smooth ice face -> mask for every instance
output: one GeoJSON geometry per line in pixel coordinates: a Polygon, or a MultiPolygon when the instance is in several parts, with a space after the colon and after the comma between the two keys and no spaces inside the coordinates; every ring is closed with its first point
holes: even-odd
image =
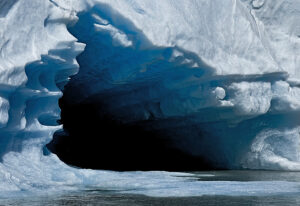
{"type": "MultiPolygon", "coordinates": [[[[0,5],[0,156],[2,160],[0,164],[0,189],[6,194],[17,191],[32,191],[56,188],[63,185],[62,189],[71,189],[80,185],[103,185],[104,179],[116,173],[74,169],[61,162],[44,147],[51,139],[54,132],[61,128],[56,121],[60,114],[58,100],[61,96],[61,90],[72,75],[78,71],[79,66],[75,58],[79,54],[80,73],[71,80],[66,93],[66,100],[71,104],[76,104],[93,97],[93,101],[104,103],[110,116],[125,124],[150,120],[159,120],[150,125],[153,130],[167,132],[175,147],[187,153],[204,158],[216,166],[231,168],[243,168],[300,170],[299,154],[300,103],[300,56],[299,1],[288,0],[284,1],[213,0],[209,1],[169,1],[77,0],[22,0],[10,1],[2,0],[0,5]]],[[[134,173],[124,173],[121,177],[133,184],[134,173]]],[[[223,183],[217,183],[211,191],[223,183]]],[[[171,177],[170,184],[174,183],[171,177]]]]}

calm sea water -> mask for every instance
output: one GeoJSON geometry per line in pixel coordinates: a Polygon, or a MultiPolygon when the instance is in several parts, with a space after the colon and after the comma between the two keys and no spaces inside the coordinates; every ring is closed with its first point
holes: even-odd
{"type": "MultiPolygon", "coordinates": [[[[212,191],[208,194],[189,197],[154,197],[143,195],[133,194],[129,191],[113,191],[102,189],[92,188],[87,188],[83,190],[74,192],[57,195],[19,198],[9,198],[0,200],[0,205],[28,205],[33,206],[46,205],[65,205],[69,206],[86,205],[101,205],[140,206],[138,205],[145,206],[156,205],[160,206],[205,205],[205,206],[216,205],[228,206],[235,205],[241,206],[246,205],[254,206],[276,205],[274,206],[296,205],[300,205],[300,177],[300,172],[287,172],[265,171],[208,171],[204,172],[194,172],[194,177],[192,181],[206,182],[205,183],[208,187],[210,183],[214,184],[217,182],[236,182],[239,184],[255,182],[255,187],[262,187],[262,193],[256,193],[253,195],[237,195],[239,191],[239,187],[232,186],[229,190],[233,192],[231,196],[230,192],[228,195],[220,195],[216,194],[212,191]],[[275,194],[263,190],[266,182],[276,182],[274,190],[275,189],[281,192],[275,194]],[[291,185],[298,188],[292,190],[293,192],[284,192],[290,189],[286,187],[286,183],[292,183],[291,185]],[[281,181],[283,186],[281,189],[281,181]]],[[[182,188],[182,192],[189,189],[187,188],[182,188]]],[[[265,190],[269,190],[267,186],[265,190]]],[[[250,193],[253,189],[249,189],[250,193]]],[[[140,190],[138,193],[143,193],[140,190]]]]}

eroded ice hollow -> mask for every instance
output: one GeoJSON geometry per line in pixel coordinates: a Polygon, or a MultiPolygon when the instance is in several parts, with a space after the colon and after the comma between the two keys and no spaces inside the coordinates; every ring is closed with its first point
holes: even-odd
{"type": "Polygon", "coordinates": [[[24,0],[14,1],[2,0],[0,4],[0,57],[1,105],[0,172],[3,186],[10,181],[12,190],[23,181],[26,186],[36,181],[32,174],[37,174],[37,168],[47,174],[44,183],[65,181],[65,175],[57,177],[56,170],[61,170],[70,176],[88,176],[84,171],[71,169],[58,160],[45,146],[49,141],[48,148],[68,164],[88,168],[123,170],[163,169],[172,170],[215,168],[242,168],[299,170],[299,125],[300,93],[299,52],[300,48],[299,1],[248,1],[244,0],[178,1],[110,1],[24,0]],[[51,141],[53,133],[63,127],[56,122],[61,117],[58,102],[63,88],[65,93],[60,103],[64,128],[51,141]],[[77,72],[79,67],[79,73],[64,87],[70,76],[77,72]],[[23,176],[24,169],[30,174],[23,176]]]}
{"type": "Polygon", "coordinates": [[[299,155],[299,90],[298,86],[299,46],[298,30],[293,22],[300,18],[295,13],[300,6],[296,3],[275,4],[267,1],[261,6],[257,6],[258,2],[226,1],[220,4],[214,1],[184,2],[165,2],[155,3],[148,1],[131,3],[120,1],[112,3],[107,2],[92,5],[78,15],[79,19],[75,25],[69,27],[70,33],[87,46],[77,59],[81,69],[65,87],[64,95],[60,103],[62,110],[62,121],[65,131],[57,133],[49,148],[67,163],[82,167],[102,169],[127,170],[193,170],[217,168],[287,168],[298,167],[299,155]],[[269,19],[275,12],[281,19],[269,19]]]}

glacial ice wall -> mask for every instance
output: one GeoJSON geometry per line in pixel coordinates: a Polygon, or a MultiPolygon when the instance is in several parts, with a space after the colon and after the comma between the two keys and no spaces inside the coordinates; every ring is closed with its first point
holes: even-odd
{"type": "MultiPolygon", "coordinates": [[[[84,0],[80,1],[62,0],[1,0],[0,5],[0,104],[0,180],[1,192],[20,191],[33,191],[41,189],[54,189],[59,185],[67,189],[75,185],[102,185],[101,175],[114,176],[115,173],[109,173],[76,169],[69,167],[60,161],[44,147],[51,139],[54,132],[61,128],[56,122],[60,114],[58,100],[61,96],[61,90],[72,75],[78,71],[79,66],[75,58],[79,54],[80,73],[72,79],[71,84],[74,91],[67,93],[74,104],[93,96],[105,97],[105,105],[112,116],[122,122],[127,123],[152,119],[158,120],[148,128],[159,131],[168,131],[169,137],[174,140],[174,146],[194,155],[204,157],[215,165],[230,168],[243,168],[300,170],[299,142],[300,134],[300,67],[300,2],[291,0],[281,1],[260,0],[162,1],[84,0]]],[[[174,179],[163,173],[171,183],[174,179]]],[[[157,175],[151,173],[140,177],[157,175]]]]}

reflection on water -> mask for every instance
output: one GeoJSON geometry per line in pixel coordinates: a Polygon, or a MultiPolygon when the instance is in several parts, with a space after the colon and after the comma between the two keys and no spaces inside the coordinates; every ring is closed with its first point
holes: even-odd
{"type": "MultiPolygon", "coordinates": [[[[7,199],[0,199],[0,205],[29,205],[33,206],[46,205],[65,205],[69,206],[86,205],[97,205],[140,206],[156,205],[161,206],[204,205],[206,206],[215,205],[229,206],[236,205],[241,206],[245,205],[256,206],[264,206],[273,205],[277,206],[294,205],[300,205],[300,187],[299,192],[276,195],[266,193],[261,195],[237,196],[233,194],[233,196],[215,195],[214,194],[208,195],[189,197],[150,197],[142,195],[127,194],[129,191],[115,191],[93,188],[85,189],[85,190],[53,196],[47,196],[7,199]]],[[[287,172],[265,171],[213,171],[209,172],[197,172],[192,174],[196,175],[191,179],[191,175],[187,175],[188,181],[205,181],[206,183],[220,181],[238,181],[242,182],[261,181],[261,185],[263,188],[265,180],[266,181],[300,182],[300,172],[287,172]]],[[[183,193],[187,188],[182,188],[183,193]]]]}

